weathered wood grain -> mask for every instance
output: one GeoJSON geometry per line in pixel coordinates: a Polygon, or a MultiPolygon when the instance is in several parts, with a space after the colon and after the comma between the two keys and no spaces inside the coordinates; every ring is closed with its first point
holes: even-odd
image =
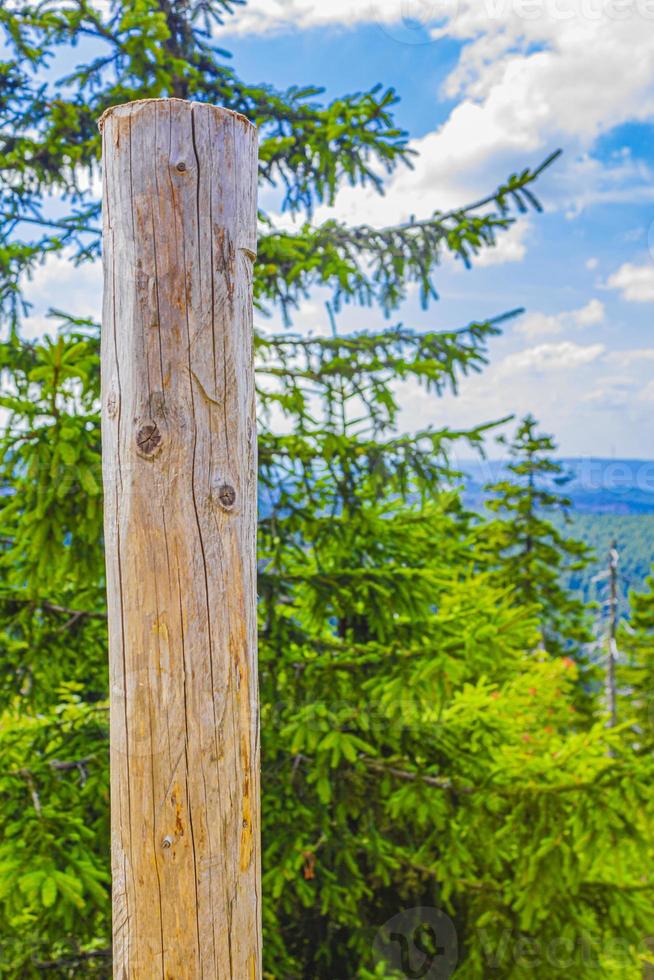
{"type": "Polygon", "coordinates": [[[259,803],[259,748],[255,609],[256,451],[252,324],[252,268],[256,247],[257,134],[243,116],[217,107],[171,99],[140,101],[111,109],[102,119],[104,170],[104,295],[102,345],[102,414],[106,552],[110,646],[112,852],[115,978],[192,978],[248,980],[261,977],[259,803]]]}

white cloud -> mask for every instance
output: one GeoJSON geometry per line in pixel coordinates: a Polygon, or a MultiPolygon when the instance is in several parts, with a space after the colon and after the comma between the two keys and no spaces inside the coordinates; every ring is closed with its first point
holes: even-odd
{"type": "Polygon", "coordinates": [[[634,2],[628,15],[622,19],[612,16],[611,5],[601,0],[562,0],[558,3],[535,1],[536,17],[525,17],[523,4],[515,2],[497,2],[497,17],[489,18],[486,4],[469,1],[458,5],[458,15],[445,27],[434,31],[434,36],[452,35],[464,41],[474,38],[473,43],[467,45],[457,68],[448,78],[447,93],[482,99],[508,88],[513,88],[515,104],[507,114],[506,122],[524,120],[531,131],[541,133],[545,127],[577,137],[587,144],[601,131],[628,118],[649,116],[652,111],[651,73],[654,56],[654,32],[652,22],[634,2]],[[537,44],[540,50],[527,51],[537,44]],[[640,94],[641,101],[632,102],[640,94]],[[596,13],[589,17],[591,7],[596,13]]]}
{"type": "Polygon", "coordinates": [[[579,345],[570,341],[563,341],[555,344],[544,344],[522,350],[509,355],[498,365],[498,372],[505,378],[513,375],[531,371],[544,372],[567,370],[591,363],[601,356],[607,350],[603,344],[579,345]]]}
{"type": "Polygon", "coordinates": [[[592,271],[597,268],[599,264],[599,260],[595,257],[591,257],[586,261],[585,265],[588,270],[592,271]]]}
{"type": "Polygon", "coordinates": [[[527,252],[527,244],[526,240],[531,224],[524,218],[515,222],[507,231],[500,234],[497,240],[497,244],[492,248],[482,250],[475,261],[475,265],[483,267],[499,265],[511,262],[519,262],[524,258],[527,252]]]}
{"type": "MultiPolygon", "coordinates": [[[[630,153],[621,153],[601,161],[585,151],[570,155],[570,150],[575,151],[574,144],[569,142],[568,137],[561,136],[567,151],[563,168],[556,171],[555,191],[558,204],[563,207],[568,218],[574,219],[591,206],[606,204],[622,204],[645,203],[654,201],[654,188],[652,171],[645,163],[632,157],[630,153]]],[[[609,131],[612,127],[608,125],[604,131],[609,131]]]]}
{"type": "Polygon", "coordinates": [[[571,29],[575,23],[583,22],[590,28],[605,20],[614,25],[636,20],[644,24],[654,21],[654,5],[651,0],[474,0],[398,0],[362,0],[358,3],[347,0],[272,0],[249,0],[244,10],[237,10],[235,18],[227,17],[219,34],[262,34],[274,31],[302,30],[324,26],[351,26],[362,23],[376,23],[401,43],[424,43],[431,33],[432,39],[446,32],[475,32],[486,30],[491,35],[486,50],[503,51],[504,45],[498,36],[502,25],[508,22],[522,27],[525,33],[533,32],[547,22],[571,29]],[[448,23],[445,28],[438,27],[445,19],[448,23]]]}
{"type": "MultiPolygon", "coordinates": [[[[584,346],[569,342],[559,342],[539,345],[504,357],[494,357],[488,369],[479,376],[463,379],[458,396],[448,396],[436,403],[429,394],[406,383],[399,388],[403,414],[403,427],[410,430],[429,424],[461,427],[477,425],[481,420],[501,419],[512,413],[517,419],[531,412],[538,419],[542,431],[554,433],[561,452],[570,455],[610,455],[614,447],[620,447],[620,453],[641,458],[649,449],[651,404],[645,400],[653,393],[644,391],[651,376],[651,362],[623,370],[609,362],[611,356],[601,344],[584,346]]],[[[497,343],[506,349],[509,337],[497,343]]]]}
{"type": "Polygon", "coordinates": [[[632,348],[632,349],[617,351],[612,351],[607,354],[606,359],[613,365],[620,369],[628,369],[645,363],[654,360],[654,348],[632,348]]]}
{"type": "Polygon", "coordinates": [[[562,319],[566,314],[557,314],[549,315],[539,312],[528,313],[516,326],[515,331],[529,339],[534,339],[549,335],[557,335],[561,333],[563,329],[562,319]]]}
{"type": "Polygon", "coordinates": [[[480,118],[477,108],[485,115],[481,131],[470,134],[475,143],[484,142],[491,129],[501,130],[504,140],[531,141],[547,127],[589,140],[602,130],[630,118],[645,118],[653,112],[651,78],[654,55],[654,6],[650,0],[445,0],[372,0],[355,3],[345,0],[250,0],[246,8],[227,21],[222,32],[255,33],[333,25],[350,27],[360,23],[376,23],[400,43],[411,43],[410,29],[423,40],[427,30],[435,41],[447,36],[466,43],[458,65],[445,82],[448,96],[469,99],[462,107],[461,118],[480,118]]]}
{"type": "Polygon", "coordinates": [[[588,391],[584,392],[581,396],[581,402],[592,404],[600,408],[620,409],[629,404],[633,395],[634,383],[633,378],[625,376],[608,376],[598,378],[588,391]]]}
{"type": "Polygon", "coordinates": [[[638,400],[643,402],[650,403],[654,403],[654,381],[649,381],[645,386],[637,395],[638,400]]]}
{"type": "Polygon", "coordinates": [[[605,308],[603,303],[594,297],[586,305],[576,310],[562,312],[549,315],[539,312],[530,313],[516,325],[516,332],[530,339],[534,339],[545,336],[559,335],[571,329],[590,326],[603,322],[605,315],[605,308]]]}
{"type": "Polygon", "coordinates": [[[576,321],[579,326],[588,326],[597,324],[603,321],[605,316],[605,308],[603,303],[599,300],[595,298],[588,302],[585,306],[575,312],[573,315],[576,321]]]}
{"type": "Polygon", "coordinates": [[[27,340],[56,332],[57,323],[46,316],[50,308],[59,309],[74,317],[86,317],[100,320],[102,299],[102,267],[100,261],[74,266],[69,251],[58,255],[48,255],[43,263],[35,269],[31,280],[26,287],[26,293],[32,306],[29,314],[22,323],[21,336],[27,340]]]}
{"type": "Polygon", "coordinates": [[[645,229],[642,225],[625,231],[620,237],[620,241],[627,243],[641,242],[645,235],[645,229]]]}
{"type": "Polygon", "coordinates": [[[459,63],[445,81],[445,95],[459,100],[444,123],[411,144],[420,153],[414,172],[401,171],[389,182],[386,198],[345,188],[337,201],[339,215],[352,221],[389,222],[461,205],[489,189],[490,181],[562,144],[568,152],[547,183],[547,196],[574,213],[598,201],[653,200],[653,178],[646,166],[619,152],[608,164],[590,156],[596,136],[626,121],[650,119],[654,113],[654,4],[649,0],[429,0],[329,0],[253,0],[226,25],[225,31],[264,33],[272,29],[290,30],[329,25],[352,26],[358,23],[376,23],[399,44],[425,40],[430,31],[434,42],[446,36],[463,42],[459,63]]]}
{"type": "Polygon", "coordinates": [[[238,9],[234,18],[226,18],[224,27],[218,33],[261,34],[277,31],[300,30],[333,25],[352,26],[358,23],[370,23],[391,24],[401,19],[405,0],[373,0],[356,3],[351,0],[330,0],[327,4],[321,0],[250,0],[242,11],[238,9]]]}
{"type": "Polygon", "coordinates": [[[612,289],[621,290],[622,298],[630,302],[654,302],[654,264],[638,265],[630,263],[625,263],[614,273],[608,279],[607,286],[612,289]]]}

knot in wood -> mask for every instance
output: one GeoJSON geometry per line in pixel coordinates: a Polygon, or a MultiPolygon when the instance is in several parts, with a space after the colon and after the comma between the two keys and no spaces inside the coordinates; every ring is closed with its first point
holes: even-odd
{"type": "Polygon", "coordinates": [[[136,437],[137,448],[141,455],[148,457],[154,456],[160,447],[162,440],[161,433],[156,423],[149,423],[142,426],[138,431],[136,437]]]}
{"type": "Polygon", "coordinates": [[[236,493],[234,488],[228,484],[222,484],[218,489],[217,494],[217,498],[220,504],[224,509],[228,509],[232,508],[236,500],[236,493]]]}
{"type": "Polygon", "coordinates": [[[186,170],[186,166],[185,162],[181,161],[179,162],[178,162],[176,166],[176,170],[181,173],[184,173],[186,170]]]}

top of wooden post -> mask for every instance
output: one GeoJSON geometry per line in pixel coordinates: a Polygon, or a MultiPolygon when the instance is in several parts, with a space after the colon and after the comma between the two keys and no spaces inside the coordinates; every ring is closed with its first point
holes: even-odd
{"type": "Polygon", "coordinates": [[[98,127],[101,133],[105,122],[111,114],[125,114],[138,107],[143,107],[155,104],[168,104],[175,103],[181,106],[186,106],[190,109],[197,108],[212,110],[219,114],[229,115],[255,129],[254,124],[244,115],[235,111],[214,104],[176,98],[158,98],[154,99],[141,99],[112,106],[105,110],[98,121],[98,127]]]}

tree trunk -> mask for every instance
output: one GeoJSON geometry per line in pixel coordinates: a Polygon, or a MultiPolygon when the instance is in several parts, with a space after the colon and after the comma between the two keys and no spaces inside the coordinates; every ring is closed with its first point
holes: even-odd
{"type": "Polygon", "coordinates": [[[252,322],[252,275],[256,244],[257,137],[254,127],[241,115],[213,106],[171,99],[140,101],[111,109],[102,118],[104,173],[104,297],[102,347],[102,403],[111,706],[111,775],[114,977],[144,980],[191,978],[249,980],[261,977],[258,705],[256,643],[256,446],[252,322]]]}

